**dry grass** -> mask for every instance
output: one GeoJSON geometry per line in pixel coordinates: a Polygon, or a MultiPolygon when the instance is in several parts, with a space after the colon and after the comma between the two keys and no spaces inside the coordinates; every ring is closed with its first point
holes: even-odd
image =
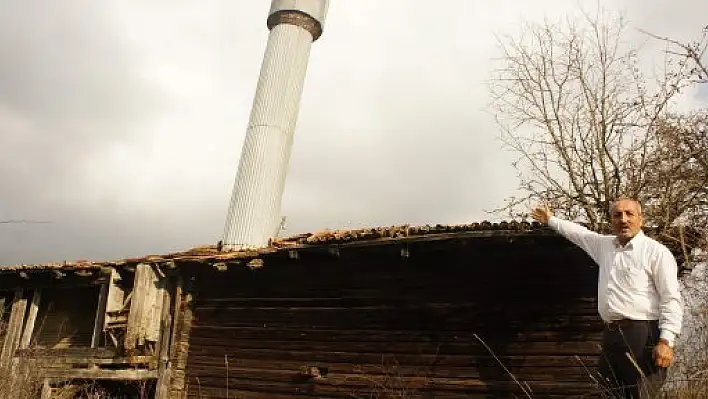
{"type": "Polygon", "coordinates": [[[685,279],[682,283],[685,303],[684,329],[677,345],[676,352],[677,361],[670,371],[663,397],[681,399],[708,398],[708,264],[695,269],[693,274],[685,279]]]}
{"type": "MultiPolygon", "coordinates": [[[[152,397],[155,385],[140,381],[123,383],[119,382],[83,381],[68,381],[61,384],[55,385],[52,394],[52,399],[73,399],[77,398],[88,399],[99,399],[121,397],[128,397],[140,399],[147,399],[152,397]],[[115,396],[118,391],[120,396],[115,396]]],[[[35,399],[40,397],[44,383],[44,379],[36,367],[29,362],[21,362],[12,370],[8,367],[0,368],[0,399],[35,399]]]]}
{"type": "MultiPolygon", "coordinates": [[[[104,399],[120,397],[128,397],[140,399],[147,399],[152,397],[154,390],[152,385],[144,382],[111,383],[110,385],[99,381],[68,381],[62,384],[55,385],[52,394],[52,399],[73,399],[77,398],[88,399],[104,399]]],[[[44,381],[35,368],[28,364],[24,366],[18,365],[13,373],[7,368],[0,369],[0,399],[35,399],[41,396],[44,381]]]]}
{"type": "Polygon", "coordinates": [[[26,399],[33,399],[38,397],[42,387],[42,380],[33,367],[19,365],[16,369],[14,373],[7,367],[0,368],[0,398],[5,399],[5,398],[26,399]]]}

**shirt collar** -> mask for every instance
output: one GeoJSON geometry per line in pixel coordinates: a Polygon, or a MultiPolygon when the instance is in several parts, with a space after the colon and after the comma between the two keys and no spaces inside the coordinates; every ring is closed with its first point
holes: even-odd
{"type": "Polygon", "coordinates": [[[622,246],[617,238],[615,236],[614,242],[616,250],[617,249],[633,249],[635,244],[641,240],[644,236],[644,234],[642,230],[639,231],[639,232],[628,241],[626,245],[622,246]]]}

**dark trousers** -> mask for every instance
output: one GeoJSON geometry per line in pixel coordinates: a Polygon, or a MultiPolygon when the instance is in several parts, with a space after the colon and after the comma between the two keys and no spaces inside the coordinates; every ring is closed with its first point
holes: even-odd
{"type": "Polygon", "coordinates": [[[602,349],[600,357],[600,373],[604,379],[605,386],[614,396],[622,398],[640,398],[640,385],[644,378],[664,381],[667,369],[656,366],[653,356],[653,349],[659,338],[658,321],[632,321],[626,320],[618,326],[606,327],[603,333],[602,349]],[[627,355],[630,354],[634,362],[627,355]]]}

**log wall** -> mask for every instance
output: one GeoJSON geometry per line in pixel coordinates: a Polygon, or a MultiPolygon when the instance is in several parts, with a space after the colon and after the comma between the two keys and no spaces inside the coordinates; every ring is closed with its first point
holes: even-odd
{"type": "Polygon", "coordinates": [[[322,398],[406,396],[443,398],[452,397],[523,395],[526,389],[535,397],[584,395],[594,390],[588,370],[596,365],[601,326],[596,310],[596,270],[588,256],[558,237],[535,240],[475,240],[417,244],[406,248],[404,257],[400,247],[364,248],[339,251],[339,255],[302,253],[295,259],[268,261],[256,271],[244,267],[195,276],[192,320],[186,374],[187,396],[205,398],[281,398],[299,395],[322,398]]]}

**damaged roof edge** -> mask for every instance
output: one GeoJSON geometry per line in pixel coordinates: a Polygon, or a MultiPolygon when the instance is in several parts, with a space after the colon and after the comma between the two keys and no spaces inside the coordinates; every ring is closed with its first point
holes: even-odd
{"type": "Polygon", "coordinates": [[[202,263],[236,261],[247,261],[287,250],[333,246],[345,247],[371,246],[391,244],[400,242],[431,241],[460,238],[489,237],[513,237],[523,235],[558,235],[545,225],[537,222],[515,221],[494,222],[484,221],[468,224],[446,225],[426,225],[418,226],[404,225],[344,230],[326,230],[314,233],[305,233],[272,240],[267,247],[254,249],[223,252],[220,245],[210,245],[193,248],[185,251],[161,255],[149,255],[142,257],[124,259],[116,261],[97,261],[51,262],[47,263],[0,266],[0,273],[28,270],[68,270],[99,269],[103,267],[121,267],[145,263],[174,263],[189,262],[202,263]]]}
{"type": "Polygon", "coordinates": [[[198,262],[240,260],[247,260],[286,250],[332,245],[363,246],[391,243],[402,241],[421,241],[469,236],[499,236],[525,234],[544,231],[551,233],[547,227],[537,223],[506,221],[495,223],[485,221],[477,223],[452,225],[427,225],[417,226],[405,225],[345,230],[326,230],[314,233],[305,233],[272,240],[267,247],[255,249],[221,252],[216,244],[197,247],[185,251],[161,255],[154,255],[110,261],[89,261],[83,260],[0,266],[0,273],[25,270],[88,269],[99,269],[103,267],[118,267],[143,263],[158,263],[170,261],[183,262],[198,262]]]}

